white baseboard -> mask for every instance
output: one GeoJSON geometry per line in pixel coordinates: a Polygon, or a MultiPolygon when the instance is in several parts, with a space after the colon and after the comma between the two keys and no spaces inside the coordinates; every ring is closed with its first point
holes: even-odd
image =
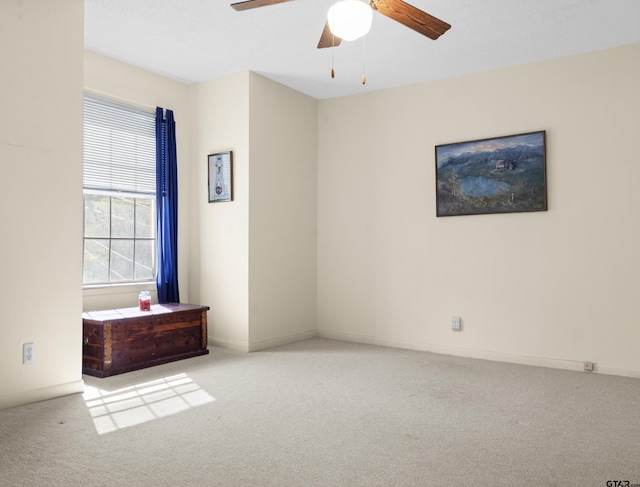
{"type": "Polygon", "coordinates": [[[209,336],[208,339],[208,344],[210,345],[228,349],[240,352],[249,352],[249,346],[246,342],[232,341],[218,338],[209,336]]]}
{"type": "Polygon", "coordinates": [[[0,397],[0,410],[51,399],[77,393],[83,393],[85,385],[82,380],[72,382],[39,389],[27,391],[7,396],[0,397]]]}
{"type": "MultiPolygon", "coordinates": [[[[407,342],[377,338],[371,336],[319,330],[317,336],[323,338],[397,348],[430,352],[434,353],[502,362],[576,371],[583,371],[583,362],[570,360],[528,356],[508,353],[451,347],[419,342],[407,342]]],[[[584,372],[629,377],[640,378],[640,370],[618,368],[596,363],[593,372],[584,372]]]]}
{"type": "Polygon", "coordinates": [[[253,352],[266,349],[297,342],[316,337],[318,333],[314,330],[308,331],[261,341],[248,343],[227,340],[209,336],[208,343],[212,345],[241,352],[253,352]]]}
{"type": "Polygon", "coordinates": [[[279,346],[297,342],[316,337],[317,335],[316,330],[308,331],[285,336],[252,343],[249,344],[249,351],[253,352],[279,346]]]}

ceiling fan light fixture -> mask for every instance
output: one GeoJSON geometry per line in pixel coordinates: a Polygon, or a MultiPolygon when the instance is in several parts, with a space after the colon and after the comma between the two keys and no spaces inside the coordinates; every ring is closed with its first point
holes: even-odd
{"type": "Polygon", "coordinates": [[[372,9],[368,4],[360,0],[340,0],[329,9],[327,16],[330,30],[335,36],[347,41],[352,41],[364,36],[369,32],[372,22],[372,9]]]}

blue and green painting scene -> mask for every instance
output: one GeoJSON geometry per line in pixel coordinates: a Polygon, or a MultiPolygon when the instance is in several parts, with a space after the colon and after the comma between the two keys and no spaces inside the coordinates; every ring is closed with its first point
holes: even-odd
{"type": "Polygon", "coordinates": [[[547,210],[545,144],[545,131],[436,146],[437,216],[446,216],[480,214],[543,211],[547,210]]]}

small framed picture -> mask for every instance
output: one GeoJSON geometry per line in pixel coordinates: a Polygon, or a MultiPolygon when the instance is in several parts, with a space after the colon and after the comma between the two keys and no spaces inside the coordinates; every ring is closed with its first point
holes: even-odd
{"type": "Polygon", "coordinates": [[[222,202],[233,201],[233,181],[232,158],[232,151],[208,155],[208,202],[222,202]]]}

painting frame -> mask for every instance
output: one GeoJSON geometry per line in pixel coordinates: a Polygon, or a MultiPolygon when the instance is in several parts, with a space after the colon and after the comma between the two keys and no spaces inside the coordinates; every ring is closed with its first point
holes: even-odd
{"type": "Polygon", "coordinates": [[[216,153],[207,155],[208,167],[208,203],[225,202],[233,201],[233,151],[216,153]]]}
{"type": "Polygon", "coordinates": [[[444,144],[435,146],[436,191],[436,217],[505,213],[547,211],[546,130],[537,131],[444,144]]]}

